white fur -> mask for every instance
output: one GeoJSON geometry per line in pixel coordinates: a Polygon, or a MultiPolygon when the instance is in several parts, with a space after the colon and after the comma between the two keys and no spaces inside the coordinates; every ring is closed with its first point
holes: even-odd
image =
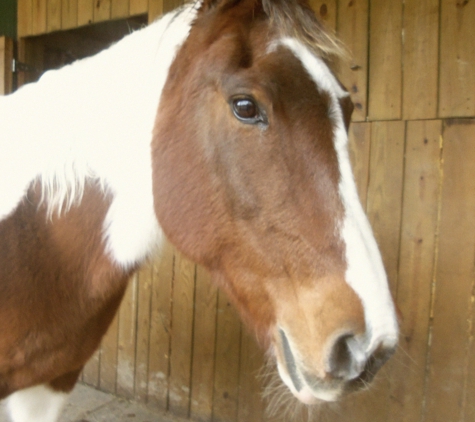
{"type": "Polygon", "coordinates": [[[56,422],[66,402],[68,394],[54,391],[47,386],[41,385],[15,392],[9,397],[7,406],[9,415],[12,422],[56,422]]]}
{"type": "Polygon", "coordinates": [[[370,356],[379,345],[395,347],[398,337],[398,325],[394,306],[389,289],[388,282],[381,256],[370,225],[359,200],[348,153],[348,138],[341,109],[339,105],[338,99],[349,94],[341,88],[336,79],[322,60],[311,53],[306,47],[296,40],[288,38],[280,42],[289,48],[302,63],[317,85],[318,89],[325,91],[331,98],[330,116],[334,125],[334,139],[341,176],[339,186],[340,195],[344,206],[345,214],[341,227],[341,236],[345,243],[347,265],[346,280],[358,295],[362,301],[364,307],[368,336],[365,340],[366,346],[366,358],[370,356]]]}
{"type": "Polygon", "coordinates": [[[195,16],[195,7],[189,6],[178,13],[169,14],[147,28],[133,33],[103,52],[58,70],[45,73],[38,83],[27,85],[10,96],[0,98],[0,220],[15,209],[32,180],[39,176],[46,193],[44,198],[52,214],[81,199],[86,177],[93,177],[106,189],[113,194],[113,200],[104,225],[104,233],[110,255],[118,264],[127,267],[143,259],[150,251],[160,233],[153,207],[151,157],[150,148],[153,127],[160,97],[169,69],[178,48],[188,36],[191,22],[195,16]]]}

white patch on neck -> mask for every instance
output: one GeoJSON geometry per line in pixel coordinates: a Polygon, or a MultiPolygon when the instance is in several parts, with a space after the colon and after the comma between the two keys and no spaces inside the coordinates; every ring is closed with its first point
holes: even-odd
{"type": "Polygon", "coordinates": [[[15,392],[8,399],[8,411],[12,422],[53,422],[57,421],[69,394],[55,391],[44,385],[40,385],[15,392]]]}
{"type": "Polygon", "coordinates": [[[23,197],[30,183],[38,176],[44,189],[44,200],[51,214],[67,208],[81,200],[86,178],[93,177],[102,188],[114,196],[104,224],[104,235],[111,258],[119,265],[128,267],[145,258],[155,243],[160,232],[153,205],[151,147],[152,133],[161,94],[170,67],[179,48],[187,37],[196,12],[194,4],[178,11],[172,12],[144,29],[132,33],[116,44],[94,56],[74,63],[59,70],[46,72],[37,83],[26,85],[10,96],[0,98],[0,220],[12,212],[23,197]]]}
{"type": "Polygon", "coordinates": [[[346,246],[346,259],[347,263],[346,280],[360,298],[364,308],[368,334],[366,352],[366,357],[370,356],[380,344],[389,347],[395,347],[398,337],[398,325],[393,301],[389,290],[387,278],[381,255],[368,220],[359,200],[348,153],[348,138],[342,114],[338,99],[349,95],[341,86],[323,61],[314,55],[302,44],[295,39],[285,38],[279,43],[290,49],[301,62],[316,84],[318,89],[326,92],[331,100],[330,116],[334,126],[335,148],[337,153],[341,178],[339,185],[340,196],[344,205],[345,215],[340,229],[342,238],[346,246]]]}

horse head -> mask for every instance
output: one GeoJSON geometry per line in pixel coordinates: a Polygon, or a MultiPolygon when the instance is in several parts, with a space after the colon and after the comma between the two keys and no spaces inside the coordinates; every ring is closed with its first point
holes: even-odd
{"type": "Polygon", "coordinates": [[[299,0],[205,0],[201,4],[187,39],[177,52],[162,93],[152,143],[153,181],[156,214],[168,238],[186,255],[208,268],[214,281],[226,291],[247,324],[276,360],[280,376],[295,396],[305,403],[313,403],[319,399],[331,401],[370,382],[375,373],[393,352],[397,342],[398,324],[381,257],[369,224],[358,199],[347,150],[347,130],[353,106],[349,97],[327,65],[327,56],[337,49],[335,42],[316,20],[308,5],[299,0]]]}

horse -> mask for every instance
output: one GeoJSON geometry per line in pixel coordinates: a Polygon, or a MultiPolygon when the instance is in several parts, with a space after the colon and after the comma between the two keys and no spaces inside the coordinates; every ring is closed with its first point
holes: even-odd
{"type": "Polygon", "coordinates": [[[379,249],[358,197],[347,149],[349,124],[353,106],[348,93],[330,70],[331,58],[341,50],[334,36],[319,23],[305,0],[201,0],[173,11],[94,56],[45,73],[37,83],[28,84],[0,101],[0,398],[8,397],[8,409],[13,422],[55,422],[85,363],[98,346],[119,305],[130,275],[168,238],[184,255],[208,269],[214,282],[227,293],[245,323],[275,361],[281,379],[295,397],[305,404],[336,400],[367,385],[395,349],[398,339],[398,320],[379,249]]]}

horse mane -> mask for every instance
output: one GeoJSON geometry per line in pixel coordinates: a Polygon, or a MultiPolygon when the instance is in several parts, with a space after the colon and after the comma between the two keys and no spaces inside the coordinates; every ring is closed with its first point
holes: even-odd
{"type": "Polygon", "coordinates": [[[262,0],[262,5],[273,26],[282,37],[290,37],[296,39],[306,46],[318,56],[328,60],[335,58],[344,58],[347,54],[345,47],[338,39],[333,31],[318,20],[309,5],[307,1],[297,0],[262,0]]]}

